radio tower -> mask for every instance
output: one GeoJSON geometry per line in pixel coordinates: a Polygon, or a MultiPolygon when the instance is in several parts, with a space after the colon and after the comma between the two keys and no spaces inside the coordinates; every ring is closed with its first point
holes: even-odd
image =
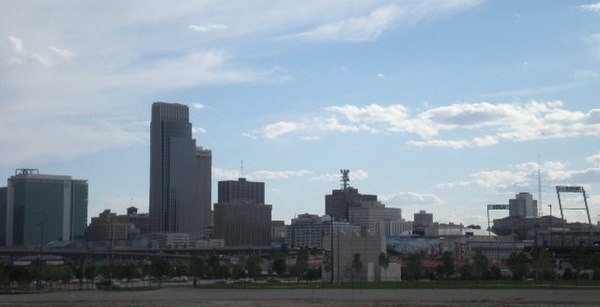
{"type": "Polygon", "coordinates": [[[342,183],[343,190],[345,190],[347,189],[349,185],[348,182],[350,181],[349,176],[349,170],[347,169],[342,169],[340,171],[342,175],[342,179],[340,180],[342,183]]]}

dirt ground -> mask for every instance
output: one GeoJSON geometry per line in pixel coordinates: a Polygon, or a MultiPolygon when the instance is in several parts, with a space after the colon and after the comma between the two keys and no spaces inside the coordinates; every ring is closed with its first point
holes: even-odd
{"type": "Polygon", "coordinates": [[[130,306],[297,306],[463,306],[600,306],[600,291],[594,290],[488,290],[466,289],[399,289],[395,290],[361,289],[350,290],[346,289],[258,289],[253,290],[233,289],[197,289],[182,287],[142,291],[118,291],[110,292],[98,290],[9,295],[0,295],[0,306],[107,306],[111,307],[130,306]]]}

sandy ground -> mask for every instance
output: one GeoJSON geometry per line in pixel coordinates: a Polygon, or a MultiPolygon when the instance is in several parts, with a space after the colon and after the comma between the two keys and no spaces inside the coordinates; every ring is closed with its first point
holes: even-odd
{"type": "Polygon", "coordinates": [[[127,306],[270,306],[466,306],[600,306],[600,291],[594,290],[487,290],[465,289],[400,289],[394,290],[360,289],[353,290],[343,289],[262,289],[256,290],[228,289],[196,289],[186,288],[164,288],[156,290],[124,292],[109,292],[100,290],[8,295],[0,295],[0,306],[108,306],[112,307],[127,306]]]}

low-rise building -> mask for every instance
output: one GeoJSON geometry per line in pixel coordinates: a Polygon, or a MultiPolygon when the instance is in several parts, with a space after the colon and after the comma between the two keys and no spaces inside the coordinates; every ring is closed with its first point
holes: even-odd
{"type": "Polygon", "coordinates": [[[322,248],[323,244],[323,237],[327,237],[331,236],[333,227],[333,236],[360,236],[361,227],[344,221],[335,221],[332,223],[330,216],[326,216],[320,217],[317,215],[305,213],[299,215],[293,219],[291,225],[287,226],[286,237],[286,242],[289,247],[297,247],[322,248]]]}
{"type": "Polygon", "coordinates": [[[88,241],[119,240],[124,240],[139,239],[143,235],[147,233],[149,220],[148,214],[138,214],[136,207],[129,207],[126,215],[117,215],[116,213],[112,213],[110,209],[105,210],[96,217],[92,218],[87,230],[88,241]]]}
{"type": "MultiPolygon", "coordinates": [[[[329,258],[333,260],[332,270],[326,270],[330,266],[323,265],[322,277],[323,281],[330,281],[332,271],[335,282],[366,281],[381,281],[383,276],[383,271],[379,266],[379,255],[386,252],[386,237],[382,236],[362,236],[358,237],[352,236],[334,236],[332,241],[330,237],[324,237],[323,242],[323,248],[327,251],[331,251],[333,241],[333,257],[329,258]],[[362,263],[362,270],[358,271],[353,269],[352,264],[357,255],[362,263]]],[[[390,279],[395,279],[391,275],[390,279]]]]}

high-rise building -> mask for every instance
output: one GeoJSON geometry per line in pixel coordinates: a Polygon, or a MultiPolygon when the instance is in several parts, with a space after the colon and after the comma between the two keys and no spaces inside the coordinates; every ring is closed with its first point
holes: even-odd
{"type": "Polygon", "coordinates": [[[265,204],[265,189],[264,182],[254,182],[248,181],[244,178],[240,178],[236,181],[232,180],[222,181],[218,181],[218,203],[224,203],[237,201],[252,204],[265,204]]]}
{"type": "Polygon", "coordinates": [[[84,238],[87,221],[88,191],[88,183],[84,180],[74,180],[69,176],[41,175],[38,170],[28,169],[18,169],[13,177],[8,178],[7,194],[6,221],[6,246],[38,246],[53,241],[66,241],[84,238]]]}
{"type": "Polygon", "coordinates": [[[205,204],[206,200],[211,198],[206,196],[206,184],[210,184],[207,163],[210,163],[210,152],[201,148],[196,148],[196,141],[192,137],[192,126],[189,120],[189,108],[185,105],[173,103],[156,102],[152,106],[150,174],[150,201],[149,208],[150,224],[150,233],[187,233],[193,236],[202,236],[209,213],[205,211],[210,207],[210,200],[205,204]]]}
{"type": "Polygon", "coordinates": [[[357,189],[353,188],[348,185],[349,177],[348,178],[349,170],[342,170],[342,189],[337,190],[333,190],[331,194],[325,196],[325,209],[326,215],[333,216],[335,220],[348,221],[350,220],[349,212],[349,208],[355,206],[360,206],[360,203],[365,202],[377,202],[377,196],[375,195],[360,194],[357,189]]]}
{"type": "Polygon", "coordinates": [[[212,199],[212,183],[211,185],[212,177],[212,154],[211,150],[204,149],[201,147],[196,148],[196,157],[198,169],[198,185],[197,189],[203,223],[202,229],[204,234],[205,229],[211,225],[212,213],[211,209],[212,199]]]}
{"type": "Polygon", "coordinates": [[[7,197],[7,188],[5,187],[0,187],[0,246],[5,246],[6,234],[6,217],[7,197]]]}
{"type": "Polygon", "coordinates": [[[521,192],[515,196],[515,199],[509,199],[509,216],[513,217],[516,216],[528,218],[537,217],[538,215],[537,200],[534,200],[532,194],[525,192],[521,192]]]}
{"type": "Polygon", "coordinates": [[[271,244],[271,218],[272,206],[264,204],[264,182],[252,182],[248,181],[244,178],[239,178],[239,181],[218,181],[218,198],[219,202],[214,205],[214,234],[216,238],[225,240],[225,246],[232,246],[249,245],[262,246],[267,246],[271,244]]]}

